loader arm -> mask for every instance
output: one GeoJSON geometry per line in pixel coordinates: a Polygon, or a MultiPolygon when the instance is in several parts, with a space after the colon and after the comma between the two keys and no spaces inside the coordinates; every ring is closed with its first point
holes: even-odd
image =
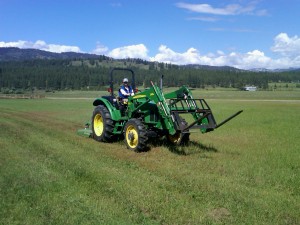
{"type": "Polygon", "coordinates": [[[152,81],[151,82],[151,83],[154,95],[149,94],[151,95],[150,99],[155,102],[158,108],[159,113],[162,117],[165,125],[169,132],[169,134],[174,135],[176,132],[176,130],[174,126],[174,118],[171,113],[171,111],[167,103],[166,104],[166,99],[165,99],[163,94],[158,86],[154,85],[152,81]]]}
{"type": "Polygon", "coordinates": [[[129,113],[129,117],[131,117],[135,115],[139,110],[141,108],[145,105],[145,107],[148,103],[155,104],[157,108],[158,112],[158,113],[162,119],[162,125],[164,129],[168,130],[168,133],[172,135],[176,133],[175,121],[173,115],[172,117],[171,111],[161,90],[158,86],[155,85],[151,82],[152,87],[147,90],[144,91],[136,94],[136,95],[129,97],[128,107],[130,108],[129,113]]]}

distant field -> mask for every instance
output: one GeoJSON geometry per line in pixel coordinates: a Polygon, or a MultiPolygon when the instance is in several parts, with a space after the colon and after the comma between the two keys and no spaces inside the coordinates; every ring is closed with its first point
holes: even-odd
{"type": "Polygon", "coordinates": [[[0,224],[230,224],[300,224],[300,137],[300,91],[245,92],[241,91],[207,90],[193,90],[194,96],[207,99],[214,113],[216,120],[220,121],[238,110],[243,109],[243,113],[216,131],[206,134],[192,133],[190,146],[182,147],[170,147],[159,141],[151,144],[151,150],[143,153],[129,152],[122,141],[113,144],[101,143],[76,135],[76,130],[84,125],[91,118],[93,98],[105,94],[105,92],[90,92],[80,91],[47,93],[46,97],[54,99],[0,99],[0,224]]]}
{"type": "Polygon", "coordinates": [[[277,83],[269,83],[268,86],[270,90],[280,91],[284,90],[282,91],[291,91],[298,90],[300,87],[299,81],[298,83],[287,83],[279,82],[277,83]]]}
{"type": "MultiPolygon", "coordinates": [[[[233,89],[223,89],[219,88],[215,89],[212,88],[207,90],[199,89],[191,89],[195,98],[216,99],[239,99],[268,100],[300,100],[300,88],[298,88],[293,91],[251,91],[253,92],[245,91],[241,91],[233,89]]],[[[53,93],[52,92],[44,93],[46,97],[50,97],[58,98],[56,97],[67,98],[94,98],[110,94],[106,91],[57,91],[53,93]]],[[[165,93],[175,90],[175,88],[163,88],[165,93]]],[[[139,88],[140,91],[144,90],[144,88],[139,88]]],[[[117,94],[117,92],[114,93],[117,94]]]]}

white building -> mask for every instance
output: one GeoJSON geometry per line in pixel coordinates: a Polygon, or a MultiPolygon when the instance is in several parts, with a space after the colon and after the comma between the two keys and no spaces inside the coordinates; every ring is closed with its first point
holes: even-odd
{"type": "Polygon", "coordinates": [[[257,89],[257,87],[253,86],[245,86],[244,89],[246,91],[256,91],[257,89]]]}

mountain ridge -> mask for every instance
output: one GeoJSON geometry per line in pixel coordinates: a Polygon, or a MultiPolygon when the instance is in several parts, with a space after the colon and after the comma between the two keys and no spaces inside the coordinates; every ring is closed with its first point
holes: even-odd
{"type": "Polygon", "coordinates": [[[6,47],[4,48],[0,48],[0,61],[20,61],[24,60],[45,59],[75,59],[73,58],[82,59],[95,59],[100,57],[99,55],[86,53],[67,52],[57,53],[52,52],[36,49],[22,49],[15,47],[6,47]]]}

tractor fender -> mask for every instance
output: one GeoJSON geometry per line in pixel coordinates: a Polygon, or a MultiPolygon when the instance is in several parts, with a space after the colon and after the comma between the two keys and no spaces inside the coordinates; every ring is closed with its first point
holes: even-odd
{"type": "Polygon", "coordinates": [[[108,110],[111,116],[112,120],[118,121],[120,119],[121,115],[120,110],[116,109],[116,107],[114,107],[111,103],[111,102],[104,98],[98,98],[94,100],[93,105],[96,106],[101,105],[105,106],[108,110]]]}

